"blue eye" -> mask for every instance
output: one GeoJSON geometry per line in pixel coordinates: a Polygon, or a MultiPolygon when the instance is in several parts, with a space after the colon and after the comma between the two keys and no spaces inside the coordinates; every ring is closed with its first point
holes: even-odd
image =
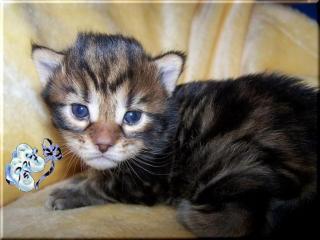
{"type": "Polygon", "coordinates": [[[137,111],[128,111],[124,116],[124,120],[123,118],[124,123],[128,124],[129,125],[133,125],[137,123],[138,123],[138,122],[141,118],[141,112],[137,111]]]}
{"type": "Polygon", "coordinates": [[[79,104],[72,104],[72,112],[76,118],[77,117],[78,119],[82,119],[88,116],[89,116],[89,111],[87,107],[83,105],[79,104]]]}

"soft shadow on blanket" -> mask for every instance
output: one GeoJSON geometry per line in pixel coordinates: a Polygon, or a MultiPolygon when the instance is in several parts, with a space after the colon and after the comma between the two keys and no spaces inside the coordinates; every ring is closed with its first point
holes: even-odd
{"type": "Polygon", "coordinates": [[[176,221],[175,210],[165,206],[154,206],[150,212],[150,207],[135,205],[111,204],[60,211],[53,211],[45,209],[44,204],[50,192],[54,188],[63,186],[69,179],[46,188],[38,192],[28,194],[9,205],[4,208],[4,237],[17,238],[66,238],[79,237],[83,238],[95,236],[97,238],[126,238],[131,237],[140,238],[144,237],[163,238],[168,237],[172,238],[177,237],[181,238],[192,237],[191,233],[186,230],[176,221]]]}

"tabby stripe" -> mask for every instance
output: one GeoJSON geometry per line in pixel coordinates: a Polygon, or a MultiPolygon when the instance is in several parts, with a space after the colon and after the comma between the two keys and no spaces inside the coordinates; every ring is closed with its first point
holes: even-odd
{"type": "Polygon", "coordinates": [[[126,73],[121,73],[116,79],[115,81],[109,84],[109,88],[111,92],[115,92],[119,86],[121,86],[127,79],[128,81],[128,72],[124,72],[126,73]]]}
{"type": "Polygon", "coordinates": [[[65,94],[74,93],[72,94],[77,94],[76,90],[71,86],[63,86],[64,93],[65,92],[67,93],[65,94]]]}
{"type": "Polygon", "coordinates": [[[82,65],[85,70],[93,81],[96,91],[97,90],[99,89],[99,83],[97,78],[89,66],[86,62],[83,62],[82,65]]]}
{"type": "Polygon", "coordinates": [[[107,94],[109,89],[108,88],[108,84],[107,80],[109,75],[110,69],[111,68],[107,65],[105,66],[104,66],[103,70],[100,70],[99,75],[100,76],[101,76],[100,86],[99,86],[102,91],[105,95],[107,94]]]}
{"type": "Polygon", "coordinates": [[[86,102],[89,102],[89,87],[87,81],[83,76],[79,76],[78,78],[81,82],[80,84],[82,85],[81,94],[86,102]]]}

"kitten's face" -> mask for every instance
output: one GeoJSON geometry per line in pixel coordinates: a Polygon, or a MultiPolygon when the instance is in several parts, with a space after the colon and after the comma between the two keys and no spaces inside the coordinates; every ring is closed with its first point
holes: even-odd
{"type": "Polygon", "coordinates": [[[135,157],[143,152],[152,150],[157,137],[160,141],[168,127],[167,111],[168,100],[181,70],[183,59],[175,54],[169,54],[157,59],[153,59],[146,55],[140,45],[135,41],[120,37],[112,37],[100,35],[80,35],[74,47],[63,53],[57,53],[45,48],[34,47],[33,56],[41,79],[44,83],[43,97],[51,110],[54,124],[60,129],[62,134],[71,150],[90,166],[97,169],[104,169],[116,167],[119,163],[135,157]]]}

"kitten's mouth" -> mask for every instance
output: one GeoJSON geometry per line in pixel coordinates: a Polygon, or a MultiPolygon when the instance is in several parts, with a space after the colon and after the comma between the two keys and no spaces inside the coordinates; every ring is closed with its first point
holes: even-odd
{"type": "Polygon", "coordinates": [[[97,156],[88,158],[86,158],[86,161],[102,160],[104,160],[111,161],[116,163],[116,161],[110,158],[106,157],[102,155],[97,156]]]}
{"type": "Polygon", "coordinates": [[[85,159],[86,164],[89,165],[89,166],[99,170],[103,170],[116,167],[118,164],[118,162],[112,159],[102,155],[97,156],[88,158],[85,159]]]}

